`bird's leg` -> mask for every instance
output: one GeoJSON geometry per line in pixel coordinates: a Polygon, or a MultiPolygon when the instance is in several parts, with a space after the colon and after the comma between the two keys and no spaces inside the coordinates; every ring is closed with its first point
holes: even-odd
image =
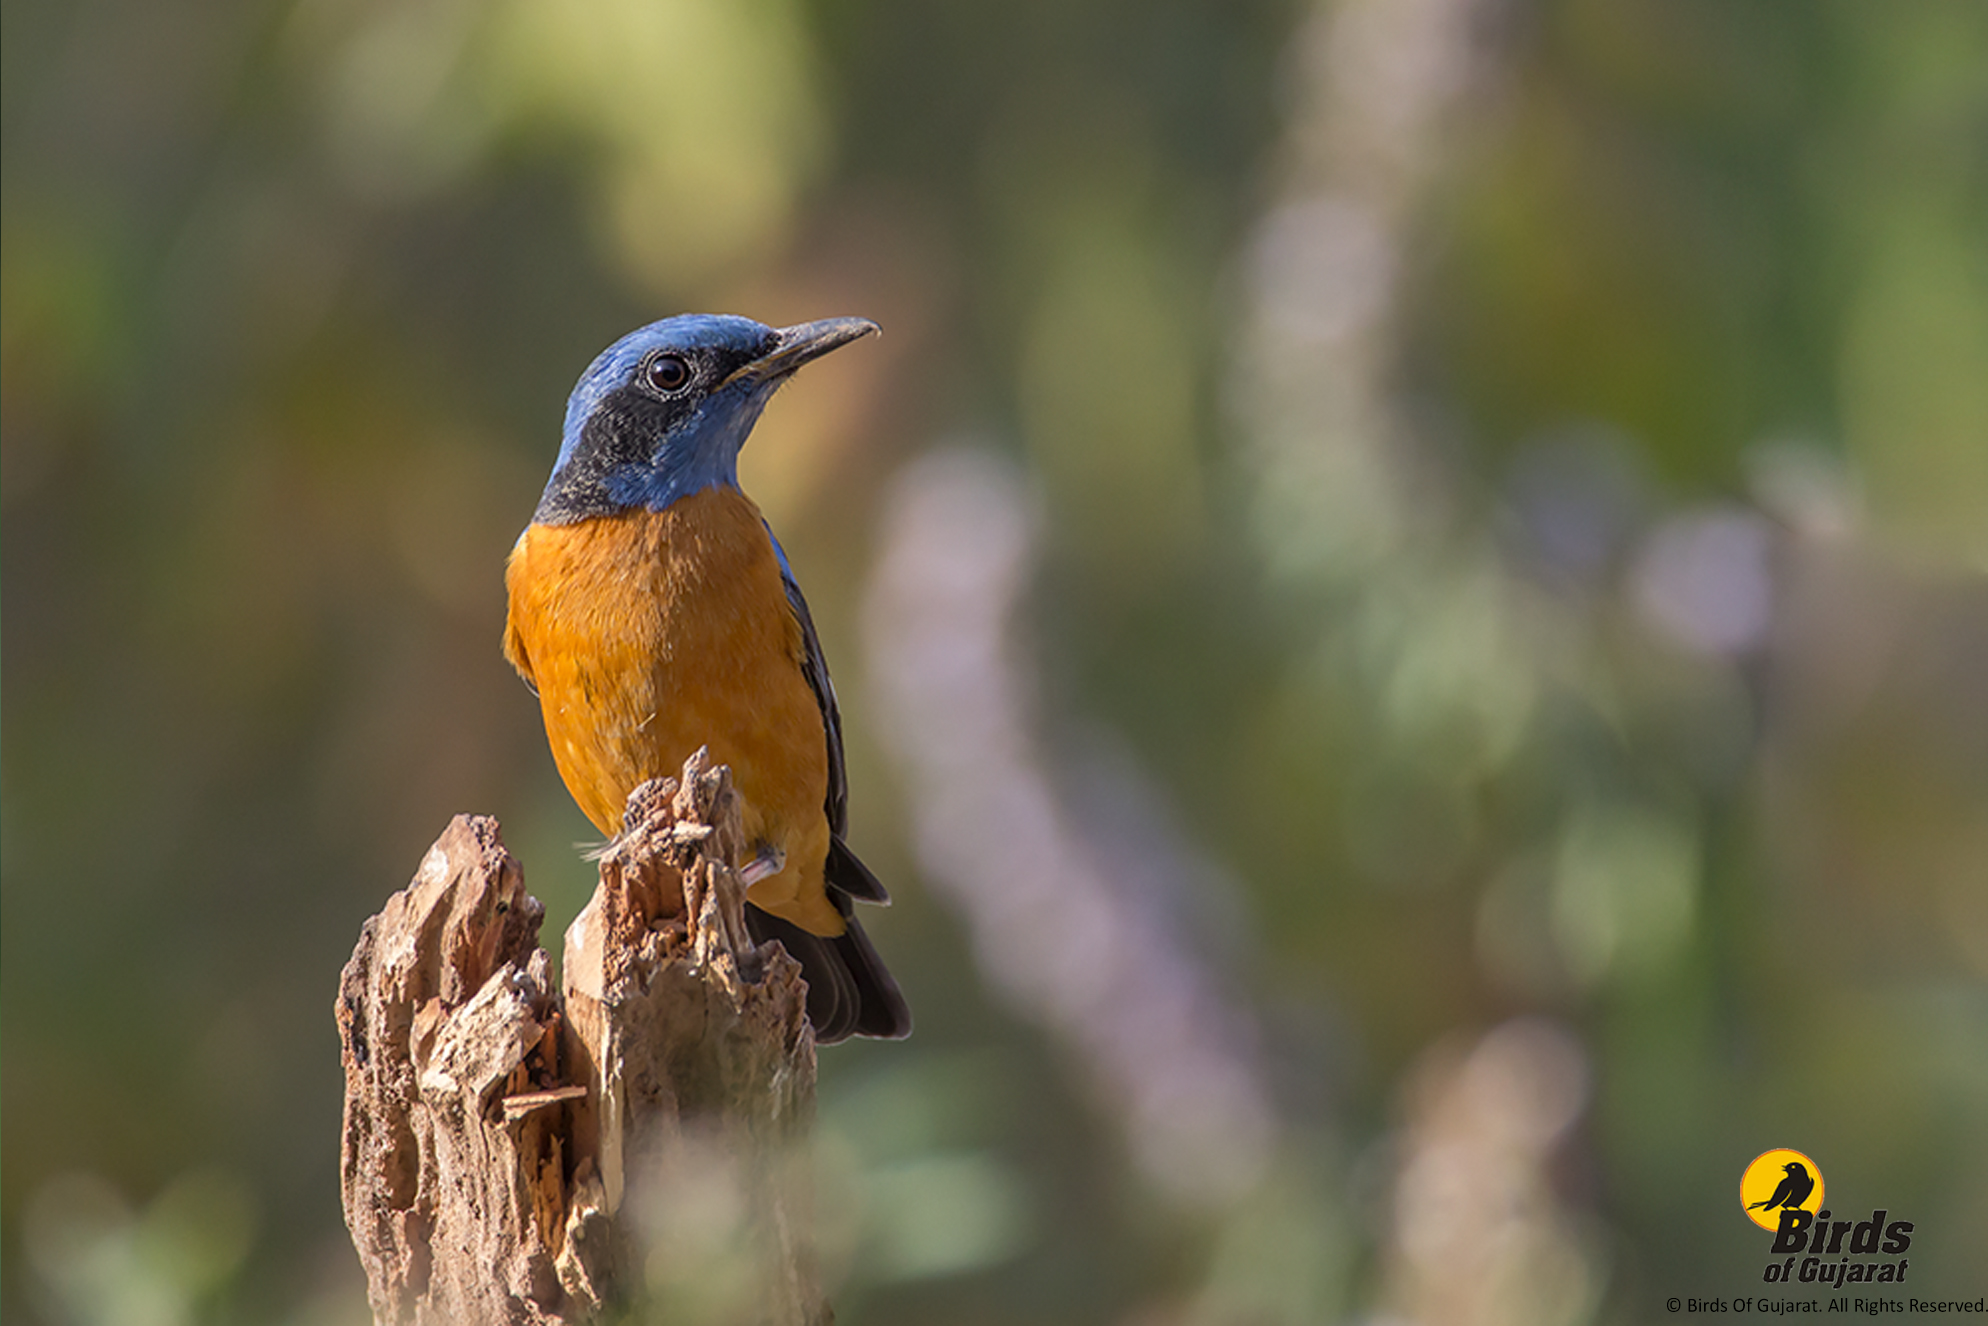
{"type": "Polygon", "coordinates": [[[771,844],[762,843],[756,855],[739,870],[740,878],[747,888],[761,880],[778,873],[785,867],[786,853],[782,848],[771,844]]]}

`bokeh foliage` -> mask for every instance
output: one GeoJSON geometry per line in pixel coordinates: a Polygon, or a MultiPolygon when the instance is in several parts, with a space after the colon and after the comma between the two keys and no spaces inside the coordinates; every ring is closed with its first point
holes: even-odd
{"type": "Polygon", "coordinates": [[[876,317],[888,333],[808,370],[760,427],[745,472],[807,584],[849,720],[856,841],[899,899],[872,927],[916,1005],[917,1037],[823,1056],[824,1187],[843,1321],[1270,1322],[1448,1317],[1435,1246],[1524,1283],[1483,1290],[1473,1321],[1646,1321],[1670,1292],[1757,1292],[1757,1247],[1730,1200],[1745,1161],[1774,1145],[1818,1156],[1836,1189],[1917,1219],[1924,1288],[1977,1291],[1988,1223],[1988,63],[1988,16],[1971,0],[1883,4],[1601,0],[902,3],[898,0],[230,0],[201,6],[19,0],[0,11],[0,343],[4,525],[4,1309],[9,1321],[363,1321],[336,1193],[338,1069],[328,1001],[357,931],[455,811],[494,811],[559,928],[591,884],[531,700],[498,658],[502,560],[544,480],[566,391],[593,352],[630,327],[679,309],[876,317]],[[877,686],[894,640],[886,556],[948,473],[977,483],[1024,576],[1006,648],[1039,776],[1095,855],[1100,904],[1157,916],[1155,950],[1235,1017],[1206,1039],[1261,1091],[1268,1122],[1212,1194],[1140,1149],[1139,1084],[1098,1072],[1082,1005],[1021,999],[989,973],[987,913],[935,883],[916,734],[877,686]],[[1479,1248],[1420,1187],[1427,1156],[1503,1147],[1530,1252],[1479,1248]],[[917,471],[921,454],[965,452],[982,468],[917,471]]]}

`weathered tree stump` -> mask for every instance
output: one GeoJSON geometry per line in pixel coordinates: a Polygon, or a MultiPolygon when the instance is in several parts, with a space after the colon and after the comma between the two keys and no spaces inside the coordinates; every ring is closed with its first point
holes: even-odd
{"type": "Polygon", "coordinates": [[[744,924],[738,803],[728,773],[698,752],[679,778],[651,781],[631,794],[625,831],[602,857],[598,890],[566,933],[562,994],[550,988],[548,955],[537,943],[543,912],[489,817],[458,816],[430,850],[411,884],[367,922],[343,974],[337,1008],[346,1084],[341,1176],[345,1210],[378,1323],[566,1323],[604,1316],[808,1326],[833,1320],[818,1286],[812,1243],[807,1141],[813,1113],[815,1058],[799,967],[777,944],[754,945],[744,924]]]}

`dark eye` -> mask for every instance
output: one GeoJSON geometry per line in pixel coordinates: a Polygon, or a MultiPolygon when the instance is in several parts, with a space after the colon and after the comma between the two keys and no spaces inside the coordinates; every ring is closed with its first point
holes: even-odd
{"type": "Polygon", "coordinates": [[[653,359],[647,368],[648,380],[653,386],[661,391],[672,392],[681,388],[690,380],[691,372],[689,365],[681,356],[666,354],[653,359]]]}

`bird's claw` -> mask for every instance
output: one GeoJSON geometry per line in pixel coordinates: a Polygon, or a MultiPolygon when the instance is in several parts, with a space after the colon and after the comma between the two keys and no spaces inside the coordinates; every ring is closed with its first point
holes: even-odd
{"type": "Polygon", "coordinates": [[[785,866],[786,854],[782,848],[764,845],[753,859],[745,864],[739,872],[742,881],[748,888],[758,881],[779,873],[785,866]]]}

